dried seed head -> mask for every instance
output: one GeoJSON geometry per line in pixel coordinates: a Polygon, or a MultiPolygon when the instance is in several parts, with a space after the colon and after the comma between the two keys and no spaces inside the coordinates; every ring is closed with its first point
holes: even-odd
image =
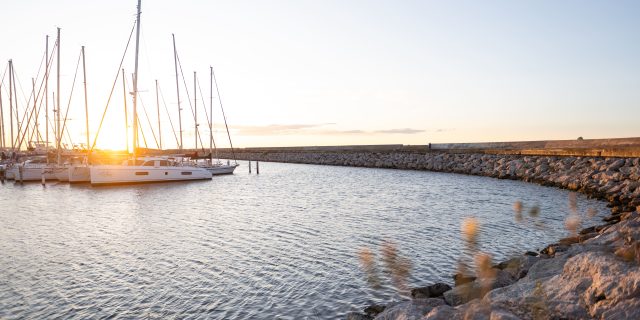
{"type": "Polygon", "coordinates": [[[569,195],[569,208],[573,213],[577,213],[577,195],[575,192],[571,192],[569,195]]]}
{"type": "Polygon", "coordinates": [[[469,218],[465,218],[462,224],[461,230],[464,236],[466,241],[470,243],[474,243],[476,242],[479,229],[479,224],[476,218],[471,217],[469,218]]]}
{"type": "Polygon", "coordinates": [[[540,212],[540,208],[537,206],[533,206],[529,211],[529,216],[530,216],[534,218],[538,217],[540,212]]]}
{"type": "Polygon", "coordinates": [[[581,223],[580,217],[575,214],[572,214],[565,219],[565,229],[567,229],[572,235],[576,235],[581,223]]]}
{"type": "Polygon", "coordinates": [[[587,215],[589,218],[593,218],[597,214],[597,210],[592,207],[589,207],[587,210],[587,215]]]}
{"type": "Polygon", "coordinates": [[[522,212],[523,205],[521,201],[515,201],[513,205],[513,209],[516,213],[517,214],[522,212]]]}

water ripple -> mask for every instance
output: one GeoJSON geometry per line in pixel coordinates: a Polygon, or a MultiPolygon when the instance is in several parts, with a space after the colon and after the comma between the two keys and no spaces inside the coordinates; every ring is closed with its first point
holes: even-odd
{"type": "MultiPolygon", "coordinates": [[[[562,227],[567,211],[568,192],[519,182],[451,174],[375,169],[263,163],[260,176],[241,172],[204,182],[97,188],[53,183],[43,188],[38,184],[16,185],[6,182],[0,189],[0,234],[0,319],[36,318],[105,319],[158,318],[211,319],[333,319],[370,303],[378,303],[401,298],[391,282],[383,278],[378,288],[369,287],[358,259],[358,251],[366,247],[376,253],[379,271],[383,269],[379,248],[384,241],[392,241],[412,263],[409,286],[425,285],[435,281],[451,282],[450,276],[465,251],[459,225],[464,218],[474,216],[480,220],[480,249],[489,252],[498,260],[514,253],[535,249],[564,235],[562,227]],[[517,199],[527,207],[538,206],[544,229],[515,223],[511,206],[517,199]]],[[[589,206],[598,210],[600,217],[606,213],[605,204],[579,196],[579,209],[583,212],[589,206]]],[[[237,171],[247,171],[245,162],[237,171]]]]}

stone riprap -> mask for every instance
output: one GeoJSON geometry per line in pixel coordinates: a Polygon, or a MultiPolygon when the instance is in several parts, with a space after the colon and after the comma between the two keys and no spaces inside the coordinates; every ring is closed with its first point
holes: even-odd
{"type": "MultiPolygon", "coordinates": [[[[520,180],[582,192],[597,198],[606,199],[614,208],[614,212],[629,211],[640,205],[640,158],[571,157],[549,156],[528,156],[514,155],[426,152],[420,153],[412,152],[299,152],[266,151],[262,152],[239,152],[235,154],[236,158],[244,160],[310,164],[344,166],[399,169],[422,170],[486,176],[495,178],[520,180]]],[[[233,158],[231,153],[223,153],[220,157],[233,158]]]]}
{"type": "MultiPolygon", "coordinates": [[[[469,275],[469,282],[461,282],[449,290],[446,283],[412,290],[413,300],[391,303],[385,307],[367,308],[365,313],[349,313],[346,319],[613,319],[640,318],[640,194],[640,158],[622,158],[555,156],[529,156],[502,154],[431,152],[400,152],[391,150],[384,152],[342,152],[292,151],[239,152],[234,155],[239,159],[261,161],[362,167],[421,170],[477,175],[497,178],[520,180],[569,189],[608,201],[612,214],[604,219],[604,224],[583,229],[572,236],[550,245],[539,252],[530,252],[493,266],[493,277],[489,280],[469,275]]],[[[232,158],[230,153],[222,156],[232,158]]]]}

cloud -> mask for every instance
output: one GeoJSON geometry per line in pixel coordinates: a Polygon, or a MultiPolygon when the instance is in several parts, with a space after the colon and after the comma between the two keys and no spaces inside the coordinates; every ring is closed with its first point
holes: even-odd
{"type": "Polygon", "coordinates": [[[327,125],[330,125],[330,123],[324,123],[322,124],[294,124],[282,125],[276,124],[261,126],[251,126],[245,125],[233,126],[234,130],[239,130],[239,135],[285,135],[298,134],[305,131],[309,129],[315,128],[327,125]]]}
{"type": "Polygon", "coordinates": [[[328,126],[335,125],[335,123],[320,123],[318,124],[284,124],[258,125],[243,125],[233,126],[233,129],[240,135],[248,136],[271,135],[361,135],[384,134],[415,134],[425,132],[425,130],[407,128],[366,131],[357,129],[345,130],[341,130],[326,128],[328,126]]]}
{"type": "Polygon", "coordinates": [[[397,129],[379,130],[375,131],[375,133],[394,134],[413,134],[425,132],[425,130],[414,129],[408,128],[403,128],[401,129],[397,129]]]}

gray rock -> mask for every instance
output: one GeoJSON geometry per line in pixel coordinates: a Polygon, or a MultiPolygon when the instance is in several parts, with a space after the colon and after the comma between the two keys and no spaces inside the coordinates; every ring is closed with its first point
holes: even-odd
{"type": "Polygon", "coordinates": [[[561,273],[566,262],[567,258],[566,256],[556,256],[555,258],[549,259],[540,259],[531,266],[523,280],[528,281],[532,281],[557,275],[561,273]]]}
{"type": "Polygon", "coordinates": [[[615,161],[612,164],[607,167],[607,171],[613,171],[617,170],[623,166],[625,165],[625,159],[619,159],[615,161]]]}
{"type": "Polygon", "coordinates": [[[381,313],[386,309],[386,306],[382,305],[370,305],[363,310],[366,315],[371,317],[372,318],[381,313]]]}
{"type": "Polygon", "coordinates": [[[351,312],[346,315],[346,320],[372,320],[373,318],[364,314],[353,312],[351,312]]]}
{"type": "Polygon", "coordinates": [[[386,308],[382,313],[375,317],[376,320],[389,320],[404,319],[408,320],[417,319],[421,319],[426,314],[430,312],[434,307],[445,305],[444,300],[436,298],[429,298],[425,299],[416,299],[391,305],[386,308]]]}
{"type": "Polygon", "coordinates": [[[483,288],[475,281],[467,283],[455,287],[451,290],[444,293],[444,299],[449,305],[453,306],[457,306],[468,302],[475,299],[481,298],[483,292],[483,288]]]}
{"type": "Polygon", "coordinates": [[[442,283],[435,283],[437,284],[430,285],[425,287],[415,288],[411,290],[411,294],[412,298],[416,299],[423,298],[431,298],[442,297],[445,292],[453,289],[448,284],[442,283]]]}
{"type": "Polygon", "coordinates": [[[421,320],[447,320],[458,319],[462,318],[462,313],[458,310],[450,306],[446,305],[442,305],[435,308],[425,315],[421,320]]]}
{"type": "Polygon", "coordinates": [[[514,314],[506,310],[502,309],[495,309],[497,310],[492,310],[490,316],[489,315],[489,320],[520,320],[520,318],[514,314]]]}

